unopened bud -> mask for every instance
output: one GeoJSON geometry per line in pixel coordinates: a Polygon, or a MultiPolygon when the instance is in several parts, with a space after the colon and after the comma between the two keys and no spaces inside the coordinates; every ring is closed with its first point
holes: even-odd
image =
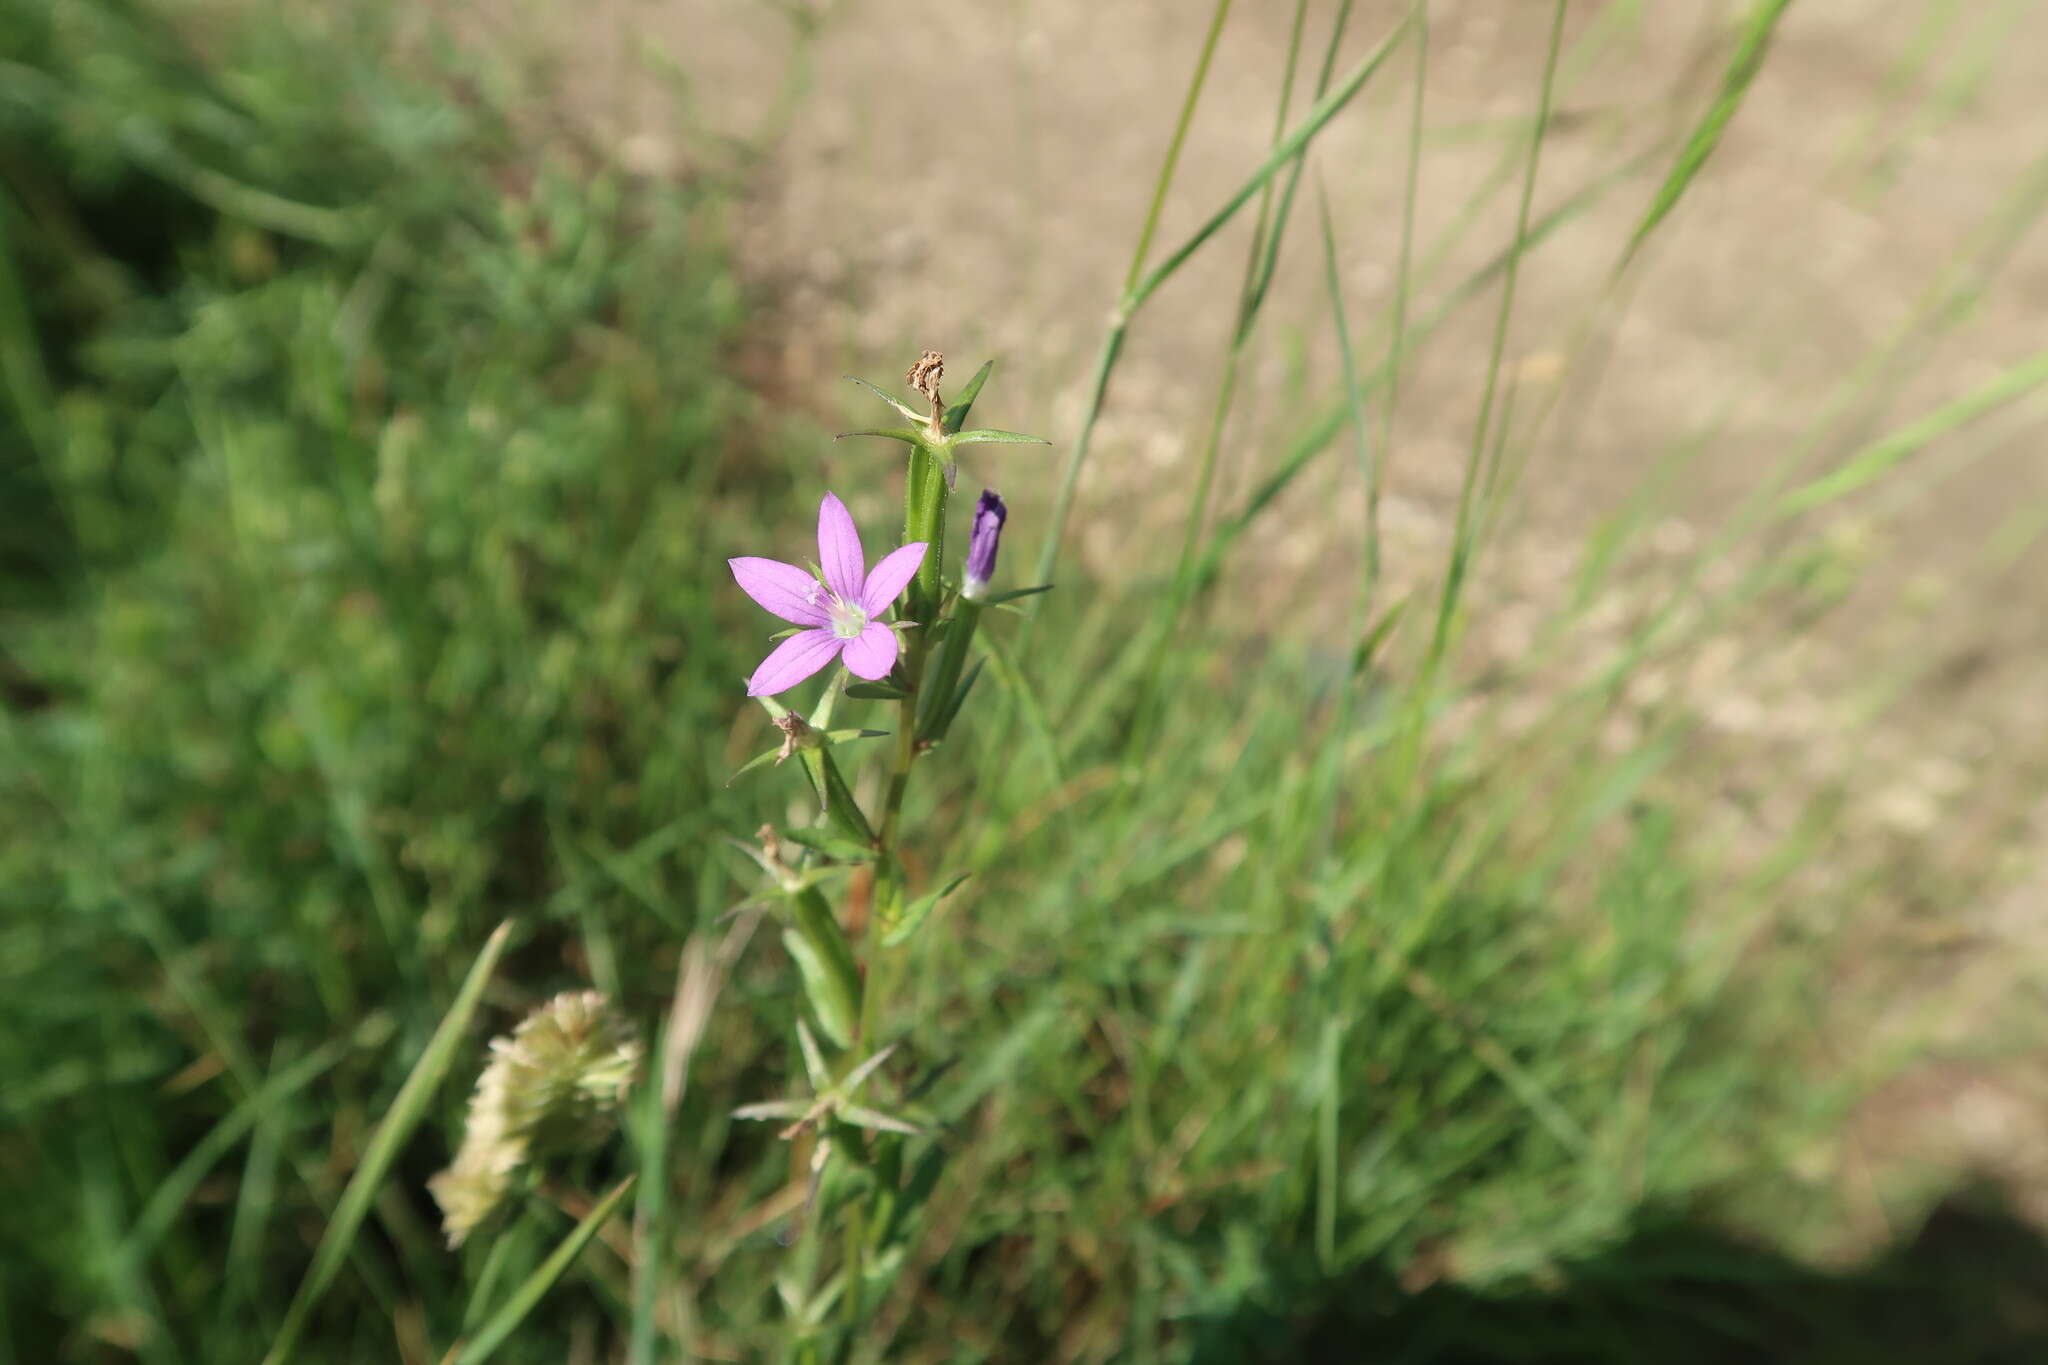
{"type": "Polygon", "coordinates": [[[1001,532],[1007,515],[1006,505],[994,490],[984,490],[980,496],[971,528],[961,596],[971,601],[980,599],[985,593],[995,570],[1001,532]]]}

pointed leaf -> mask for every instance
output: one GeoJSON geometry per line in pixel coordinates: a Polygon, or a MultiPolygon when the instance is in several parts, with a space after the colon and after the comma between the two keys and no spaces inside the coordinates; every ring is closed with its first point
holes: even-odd
{"type": "Polygon", "coordinates": [[[892,732],[864,728],[860,729],[844,729],[832,731],[825,734],[824,739],[828,744],[838,744],[858,739],[885,738],[892,732]]]}
{"type": "Polygon", "coordinates": [[[749,760],[729,776],[725,785],[730,786],[743,775],[775,762],[783,751],[779,746],[764,752],[749,760]]]}
{"type": "Polygon", "coordinates": [[[995,361],[991,360],[985,361],[944,412],[943,423],[945,430],[950,433],[959,431],[964,424],[978,395],[992,371],[995,361]]]}
{"type": "Polygon", "coordinates": [[[847,376],[848,380],[862,387],[889,405],[914,424],[922,426],[927,420],[927,415],[919,413],[886,391],[866,380],[853,376],[847,376]]]}
{"type": "Polygon", "coordinates": [[[875,1053],[866,1059],[846,1077],[839,1087],[842,1092],[848,1094],[854,1093],[897,1049],[901,1044],[894,1043],[875,1053]]]}
{"type": "Polygon", "coordinates": [[[811,888],[791,899],[797,927],[784,938],[804,945],[802,955],[792,948],[801,968],[807,955],[812,964],[805,968],[806,985],[821,1024],[839,1048],[849,1046],[858,1019],[862,985],[852,948],[842,927],[820,893],[811,888]]]}
{"type": "Polygon", "coordinates": [[[925,444],[925,438],[916,430],[909,428],[868,428],[845,431],[835,434],[834,440],[842,440],[854,437],[879,437],[901,441],[915,446],[925,444]]]}
{"type": "Polygon", "coordinates": [[[810,1083],[814,1091],[821,1091],[829,1087],[831,1078],[829,1069],[815,1038],[803,1020],[798,1019],[797,1024],[798,1039],[810,1083]]]}
{"type": "Polygon", "coordinates": [[[1050,584],[1034,586],[1010,590],[981,599],[984,606],[998,606],[1019,599],[1050,591],[1056,585],[1050,584]]]}
{"type": "Polygon", "coordinates": [[[810,1104],[804,1101],[792,1100],[777,1100],[738,1106],[731,1111],[731,1118],[750,1121],[787,1121],[800,1118],[809,1111],[810,1104]]]}
{"type": "Polygon", "coordinates": [[[924,737],[927,743],[937,743],[945,738],[982,671],[986,660],[978,660],[942,709],[936,713],[924,737]]]}
{"type": "Polygon", "coordinates": [[[919,1136],[923,1130],[908,1122],[862,1106],[854,1105],[842,1105],[835,1112],[843,1120],[861,1127],[909,1136],[919,1136]]]}
{"type": "Polygon", "coordinates": [[[872,845],[876,838],[873,829],[847,786],[829,749],[805,750],[806,756],[815,756],[819,761],[824,783],[827,818],[846,838],[859,845],[872,845]]]}
{"type": "Polygon", "coordinates": [[[962,884],[970,874],[962,872],[941,888],[920,897],[905,908],[899,921],[888,929],[883,939],[883,946],[895,946],[905,941],[914,934],[935,907],[962,884]]]}
{"type": "Polygon", "coordinates": [[[797,966],[805,988],[806,995],[821,1026],[837,1046],[844,1047],[850,1045],[857,1013],[841,979],[829,968],[807,939],[794,929],[783,933],[784,945],[797,966]]]}
{"type": "Polygon", "coordinates": [[[844,690],[848,697],[866,700],[881,700],[885,701],[900,700],[908,695],[904,690],[884,681],[849,683],[844,690]]]}
{"type": "Polygon", "coordinates": [[[824,828],[783,830],[782,837],[789,841],[843,863],[866,863],[874,858],[874,850],[869,844],[853,841],[824,828]]]}
{"type": "Polygon", "coordinates": [[[950,438],[950,444],[982,444],[986,443],[1007,444],[1051,444],[1048,440],[1024,434],[994,429],[983,428],[958,432],[950,438]]]}

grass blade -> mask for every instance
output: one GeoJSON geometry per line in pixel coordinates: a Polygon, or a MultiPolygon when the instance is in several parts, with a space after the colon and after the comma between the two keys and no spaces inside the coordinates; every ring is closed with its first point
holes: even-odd
{"type": "Polygon", "coordinates": [[[1992,380],[1938,408],[1901,429],[1862,448],[1833,471],[1793,490],[1782,498],[1776,511],[1780,517],[1789,517],[1839,499],[1879,479],[1931,441],[2021,397],[2048,381],[2048,351],[2042,351],[1997,375],[1992,380]]]}
{"type": "Polygon", "coordinates": [[[172,1225],[180,1211],[207,1174],[247,1132],[280,1103],[324,1073],[346,1054],[351,1044],[339,1040],[294,1063],[234,1107],[188,1154],[157,1188],[137,1218],[121,1253],[129,1264],[139,1269],[145,1257],[172,1225]]]}
{"type": "Polygon", "coordinates": [[[1408,30],[1409,20],[1405,19],[1355,65],[1339,84],[1315,103],[1294,130],[1271,150],[1267,158],[1223,205],[1175,251],[1144,277],[1127,301],[1126,311],[1133,312],[1281,170],[1290,164],[1337,114],[1357,95],[1408,30]]]}
{"type": "Polygon", "coordinates": [[[1674,208],[1717,147],[1725,128],[1733,117],[1762,65],[1777,24],[1792,0],[1760,0],[1743,25],[1742,36],[1724,74],[1719,93],[1695,127],[1630,240],[1617,269],[1625,268],[1644,242],[1674,208]]]}
{"type": "Polygon", "coordinates": [[[505,921],[495,930],[472,966],[455,999],[370,1140],[315,1251],[312,1263],[289,1307],[280,1330],[264,1360],[266,1365],[282,1365],[291,1359],[312,1310],[329,1289],[400,1149],[426,1114],[435,1091],[463,1043],[482,994],[510,937],[511,921],[505,921]]]}
{"type": "Polygon", "coordinates": [[[581,1253],[625,1200],[637,1178],[629,1175],[591,1210],[454,1357],[454,1365],[473,1365],[488,1358],[511,1334],[577,1260],[581,1253]]]}

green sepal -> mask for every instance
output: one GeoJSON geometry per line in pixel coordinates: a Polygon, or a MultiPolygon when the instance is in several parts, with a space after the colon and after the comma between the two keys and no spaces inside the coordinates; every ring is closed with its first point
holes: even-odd
{"type": "Polygon", "coordinates": [[[947,406],[943,415],[943,427],[949,433],[958,432],[964,424],[974,402],[991,373],[995,362],[991,359],[985,361],[960,392],[953,403],[947,406]]]}
{"type": "Polygon", "coordinates": [[[1024,434],[994,429],[983,428],[956,432],[947,439],[950,445],[991,443],[1004,444],[1051,444],[1047,439],[1024,434]]]}
{"type": "Polygon", "coordinates": [[[909,694],[902,689],[883,681],[849,683],[844,690],[847,696],[855,699],[893,701],[902,699],[909,694]]]}
{"type": "Polygon", "coordinates": [[[939,889],[927,893],[905,907],[894,924],[886,924],[882,942],[884,947],[893,947],[905,942],[919,929],[935,907],[962,884],[970,874],[962,872],[939,889]]]}

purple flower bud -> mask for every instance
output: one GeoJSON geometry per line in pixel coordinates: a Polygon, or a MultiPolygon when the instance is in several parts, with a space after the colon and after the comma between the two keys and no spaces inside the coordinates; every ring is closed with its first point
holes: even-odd
{"type": "Polygon", "coordinates": [[[985,489],[980,496],[971,528],[962,593],[966,600],[977,600],[984,595],[995,570],[1000,534],[1008,512],[997,492],[985,489]]]}

